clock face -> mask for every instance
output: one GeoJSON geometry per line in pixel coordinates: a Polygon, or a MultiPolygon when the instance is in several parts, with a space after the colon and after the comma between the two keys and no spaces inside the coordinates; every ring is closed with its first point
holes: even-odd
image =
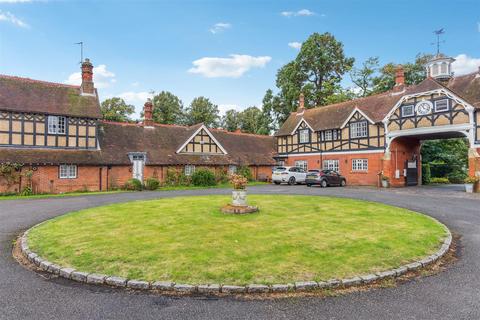
{"type": "Polygon", "coordinates": [[[416,109],[417,114],[421,115],[425,115],[431,113],[432,107],[432,103],[428,101],[422,101],[418,103],[417,102],[416,109]]]}

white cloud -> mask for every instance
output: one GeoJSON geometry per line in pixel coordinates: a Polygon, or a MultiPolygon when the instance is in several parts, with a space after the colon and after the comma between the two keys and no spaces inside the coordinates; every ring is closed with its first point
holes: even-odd
{"type": "Polygon", "coordinates": [[[8,12],[2,12],[0,9],[0,21],[3,21],[11,23],[19,27],[25,28],[29,28],[29,25],[11,13],[7,11],[8,12]]]}
{"type": "Polygon", "coordinates": [[[297,50],[301,48],[302,44],[303,43],[297,42],[290,42],[289,41],[288,46],[294,49],[298,49],[297,50]]]}
{"type": "MultiPolygon", "coordinates": [[[[316,14],[314,12],[307,9],[300,9],[302,10],[294,11],[285,11],[281,12],[281,15],[286,17],[299,16],[311,16],[316,14]]],[[[322,16],[324,16],[323,14],[322,16]]]]}
{"type": "Polygon", "coordinates": [[[125,92],[115,95],[110,95],[106,96],[106,99],[114,97],[118,97],[123,99],[126,103],[135,106],[135,112],[133,116],[133,118],[137,118],[138,119],[140,118],[140,114],[143,110],[143,107],[148,98],[152,98],[153,94],[149,92],[141,92],[127,91],[129,92],[125,92]]]}
{"type": "Polygon", "coordinates": [[[209,57],[201,58],[192,62],[194,67],[188,70],[189,73],[200,74],[208,78],[226,77],[233,78],[237,78],[242,76],[246,72],[253,68],[263,68],[267,63],[271,61],[271,56],[260,56],[256,57],[248,55],[231,54],[229,58],[209,57]]]}
{"type": "Polygon", "coordinates": [[[460,75],[470,73],[477,71],[480,66],[480,58],[472,58],[465,54],[460,54],[454,58],[456,59],[452,64],[452,68],[455,74],[456,75],[460,75]]]}
{"type": "Polygon", "coordinates": [[[209,30],[212,34],[216,34],[224,31],[227,29],[231,28],[231,24],[230,23],[220,22],[212,26],[209,30]]]}
{"type": "MultiPolygon", "coordinates": [[[[112,84],[116,82],[115,74],[107,69],[107,65],[102,64],[93,68],[93,79],[95,87],[100,89],[109,87],[112,84]]],[[[81,72],[76,72],[71,74],[65,82],[65,83],[73,85],[81,85],[81,72]]]]}

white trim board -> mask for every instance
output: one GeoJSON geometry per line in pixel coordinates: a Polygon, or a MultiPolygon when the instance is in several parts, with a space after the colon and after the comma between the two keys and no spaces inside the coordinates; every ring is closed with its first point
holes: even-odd
{"type": "Polygon", "coordinates": [[[312,132],[316,132],[315,131],[308,123],[303,117],[296,126],[295,128],[290,135],[293,135],[298,128],[301,124],[303,122],[305,123],[312,132]]]}
{"type": "Polygon", "coordinates": [[[375,124],[375,122],[370,119],[365,113],[356,107],[355,108],[350,114],[340,127],[340,129],[343,129],[351,118],[352,118],[355,113],[358,112],[366,119],[371,123],[369,124],[375,124]]]}
{"type": "Polygon", "coordinates": [[[279,154],[280,157],[284,156],[287,157],[297,157],[310,156],[331,155],[335,155],[356,154],[367,154],[371,153],[374,154],[379,153],[383,153],[386,151],[382,149],[380,150],[369,150],[349,151],[328,152],[321,152],[323,153],[318,152],[314,153],[306,153],[286,154],[279,154]]]}
{"type": "Polygon", "coordinates": [[[196,130],[176,152],[177,154],[181,153],[181,152],[190,141],[203,129],[207,132],[208,135],[215,143],[225,155],[228,154],[227,152],[208,129],[205,125],[202,125],[201,127],[196,130]]]}
{"type": "Polygon", "coordinates": [[[472,130],[473,126],[470,124],[458,124],[456,125],[446,125],[438,126],[424,127],[408,129],[391,131],[387,133],[386,137],[398,137],[416,135],[426,134],[433,133],[458,132],[468,130],[472,130]]]}

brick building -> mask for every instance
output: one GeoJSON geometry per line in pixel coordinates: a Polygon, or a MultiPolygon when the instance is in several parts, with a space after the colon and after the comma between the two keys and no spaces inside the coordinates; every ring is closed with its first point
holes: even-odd
{"type": "Polygon", "coordinates": [[[439,53],[426,65],[428,77],[418,85],[406,86],[402,66],[397,69],[394,89],[387,92],[323,107],[306,109],[301,96],[298,110],[293,112],[275,135],[277,140],[277,161],[286,165],[298,166],[308,169],[324,168],[337,170],[346,177],[349,184],[378,186],[382,175],[388,177],[392,186],[416,185],[421,179],[421,170],[420,151],[422,142],[426,140],[459,137],[467,137],[469,142],[469,174],[480,176],[480,71],[460,76],[454,76],[450,64],[455,60],[439,53]]]}
{"type": "MultiPolygon", "coordinates": [[[[270,178],[275,150],[273,137],[210,129],[201,124],[187,127],[182,126],[154,124],[152,118],[152,102],[145,103],[145,121],[138,124],[108,122],[102,120],[97,92],[93,82],[93,66],[87,58],[82,65],[82,85],[73,86],[8,76],[0,76],[0,163],[14,163],[23,165],[19,172],[33,171],[32,182],[33,191],[37,193],[52,193],[82,190],[105,190],[121,186],[132,177],[144,180],[149,177],[156,177],[162,182],[169,167],[189,175],[200,167],[207,167],[216,171],[235,171],[238,166],[249,166],[255,179],[265,180],[270,178]]],[[[0,192],[20,191],[26,186],[25,178],[21,175],[19,181],[12,182],[0,176],[0,192]]]]}

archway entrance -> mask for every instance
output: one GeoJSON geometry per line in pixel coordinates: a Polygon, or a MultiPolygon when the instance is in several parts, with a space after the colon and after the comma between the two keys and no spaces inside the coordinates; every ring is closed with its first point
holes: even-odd
{"type": "Polygon", "coordinates": [[[413,186],[425,184],[432,180],[427,176],[438,178],[446,178],[455,183],[462,183],[464,178],[468,175],[473,175],[480,170],[480,158],[475,149],[471,148],[468,138],[468,133],[460,131],[447,131],[443,132],[431,132],[422,134],[408,135],[402,136],[400,134],[390,139],[389,151],[386,152],[384,159],[384,170],[383,174],[389,178],[391,186],[397,187],[406,186],[413,186]],[[432,176],[432,166],[437,165],[433,170],[432,176]]]}

